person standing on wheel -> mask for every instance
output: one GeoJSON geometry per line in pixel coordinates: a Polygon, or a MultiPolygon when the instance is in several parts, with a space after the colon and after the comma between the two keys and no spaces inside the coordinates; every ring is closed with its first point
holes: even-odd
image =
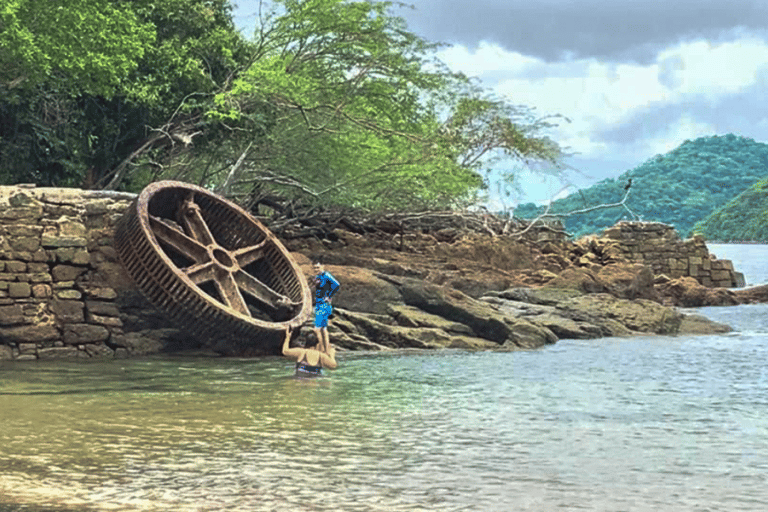
{"type": "Polygon", "coordinates": [[[332,297],[340,287],[340,283],[328,272],[324,268],[320,261],[315,261],[314,268],[316,274],[314,278],[315,292],[315,318],[314,329],[322,352],[329,353],[330,345],[328,330],[328,321],[333,311],[331,300],[332,297]]]}

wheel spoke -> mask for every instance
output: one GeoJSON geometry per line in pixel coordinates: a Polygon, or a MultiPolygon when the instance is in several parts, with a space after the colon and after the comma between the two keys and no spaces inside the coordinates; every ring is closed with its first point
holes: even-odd
{"type": "Polygon", "coordinates": [[[201,263],[193,265],[187,268],[183,269],[188,278],[198,285],[207,282],[212,281],[216,279],[215,266],[213,262],[209,262],[201,263]]]}
{"type": "Polygon", "coordinates": [[[216,277],[215,281],[217,289],[223,300],[226,305],[240,313],[247,316],[251,316],[247,305],[233,276],[230,272],[221,272],[216,277]]]}
{"type": "Polygon", "coordinates": [[[251,263],[264,257],[264,254],[267,240],[265,240],[256,245],[239,249],[233,252],[233,255],[241,268],[246,266],[251,263]]]}
{"type": "Polygon", "coordinates": [[[179,254],[199,263],[205,262],[208,258],[205,247],[176,228],[168,224],[161,219],[150,215],[149,220],[150,226],[154,234],[160,241],[169,246],[179,254]]]}
{"type": "Polygon", "coordinates": [[[245,292],[252,296],[264,305],[276,310],[279,308],[289,306],[297,305],[286,296],[275,291],[271,288],[244,271],[240,271],[235,274],[234,278],[238,286],[245,292]]]}
{"type": "Polygon", "coordinates": [[[180,219],[186,230],[196,241],[205,246],[210,245],[215,242],[214,238],[202,215],[200,207],[194,201],[194,194],[190,193],[182,204],[180,215],[180,219]]]}

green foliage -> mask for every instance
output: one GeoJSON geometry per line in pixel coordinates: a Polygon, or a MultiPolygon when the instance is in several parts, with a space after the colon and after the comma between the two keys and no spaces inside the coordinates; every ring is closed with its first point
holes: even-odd
{"type": "Polygon", "coordinates": [[[757,182],[748,189],[713,212],[705,219],[694,226],[693,232],[702,235],[708,240],[726,242],[768,242],[768,178],[757,182]]]}
{"type": "Polygon", "coordinates": [[[227,0],[58,0],[54,3],[29,0],[9,0],[0,6],[0,182],[28,182],[59,186],[105,186],[123,162],[137,163],[137,148],[145,162],[157,161],[167,168],[172,158],[194,133],[203,147],[208,136],[221,137],[216,131],[204,133],[195,127],[206,97],[210,98],[248,59],[247,47],[232,23],[227,0]]]}
{"type": "Polygon", "coordinates": [[[435,46],[408,32],[402,19],[389,14],[390,2],[329,0],[275,1],[278,8],[257,31],[257,57],[252,65],[216,98],[217,109],[209,114],[210,119],[263,128],[265,136],[256,140],[253,155],[222,188],[247,192],[256,184],[317,201],[374,209],[460,206],[477,200],[477,193],[487,186],[482,171],[493,163],[494,151],[504,157],[558,160],[559,147],[540,133],[547,127],[533,116],[532,111],[489,98],[463,76],[451,74],[433,58],[435,46]]]}
{"type": "Polygon", "coordinates": [[[53,3],[30,0],[6,0],[0,9],[0,83],[6,94],[13,95],[16,89],[29,89],[44,84],[55,85],[58,89],[70,92],[112,96],[120,85],[136,68],[155,37],[154,26],[140,20],[130,8],[107,0],[59,0],[53,3]]]}
{"type": "MultiPolygon", "coordinates": [[[[694,225],[768,174],[768,145],[747,138],[729,135],[705,137],[685,142],[669,153],[655,156],[636,168],[626,172],[615,179],[608,179],[552,203],[549,213],[566,213],[589,208],[602,204],[614,204],[622,200],[627,179],[632,178],[631,194],[625,204],[643,220],[673,224],[682,236],[689,236],[694,225]]],[[[610,208],[566,217],[566,229],[577,236],[598,232],[630,216],[624,208],[610,208]]],[[[533,218],[545,209],[529,204],[520,206],[514,214],[522,218],[533,218]]]]}
{"type": "MultiPolygon", "coordinates": [[[[543,133],[552,125],[526,107],[514,106],[490,95],[464,76],[451,73],[434,57],[437,46],[409,32],[403,20],[391,14],[392,4],[384,1],[314,0],[265,0],[254,40],[245,40],[234,27],[229,0],[57,0],[54,4],[29,0],[5,0],[0,11],[0,183],[31,182],[46,185],[138,189],[157,179],[174,179],[197,183],[236,198],[275,194],[304,201],[378,209],[464,206],[476,201],[489,185],[488,171],[503,160],[558,162],[561,149],[543,133]]],[[[507,174],[501,178],[507,186],[514,176],[507,174]]]]}

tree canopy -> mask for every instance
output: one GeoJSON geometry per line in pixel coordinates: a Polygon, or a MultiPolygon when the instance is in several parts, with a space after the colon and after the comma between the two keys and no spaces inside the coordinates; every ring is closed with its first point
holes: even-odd
{"type": "Polygon", "coordinates": [[[30,0],[8,0],[0,10],[0,180],[5,183],[30,182],[47,185],[137,190],[158,179],[174,179],[196,183],[238,199],[275,194],[311,202],[378,209],[464,206],[478,201],[489,184],[489,170],[501,160],[560,162],[561,150],[546,134],[551,121],[538,116],[534,109],[497,98],[463,75],[450,72],[435,56],[438,46],[411,33],[388,1],[278,0],[262,2],[254,37],[245,38],[235,29],[228,0],[60,0],[55,8],[30,0]]]}

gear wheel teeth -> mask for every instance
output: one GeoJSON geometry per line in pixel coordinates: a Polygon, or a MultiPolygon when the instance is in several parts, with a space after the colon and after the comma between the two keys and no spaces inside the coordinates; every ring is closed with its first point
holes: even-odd
{"type": "Polygon", "coordinates": [[[298,328],[310,315],[312,306],[309,287],[298,266],[287,250],[267,228],[237,205],[200,187],[180,182],[162,181],[147,186],[125,212],[117,224],[114,237],[115,248],[127,273],[151,303],[168,315],[171,320],[207,346],[227,355],[241,356],[278,354],[286,327],[298,328]]]}

